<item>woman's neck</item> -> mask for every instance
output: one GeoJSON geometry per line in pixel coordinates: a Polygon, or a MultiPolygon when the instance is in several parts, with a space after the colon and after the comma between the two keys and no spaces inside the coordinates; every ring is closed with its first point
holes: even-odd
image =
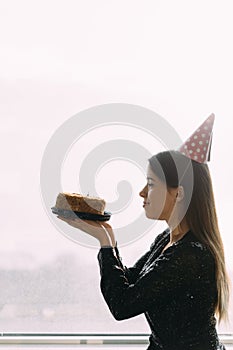
{"type": "Polygon", "coordinates": [[[185,220],[181,220],[183,221],[178,225],[175,227],[170,226],[171,233],[170,234],[170,244],[172,244],[181,239],[190,229],[190,228],[186,222],[185,220]]]}

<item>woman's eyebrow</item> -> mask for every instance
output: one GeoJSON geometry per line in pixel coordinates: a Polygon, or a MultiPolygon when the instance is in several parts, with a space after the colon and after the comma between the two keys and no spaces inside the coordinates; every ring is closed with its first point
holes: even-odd
{"type": "Polygon", "coordinates": [[[156,180],[150,177],[147,177],[147,180],[151,180],[154,181],[156,180]]]}

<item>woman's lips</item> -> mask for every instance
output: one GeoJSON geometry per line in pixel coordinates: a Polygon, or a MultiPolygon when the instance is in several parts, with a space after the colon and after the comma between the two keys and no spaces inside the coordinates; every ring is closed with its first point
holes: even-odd
{"type": "Polygon", "coordinates": [[[143,207],[144,207],[150,203],[147,202],[143,202],[143,207]]]}

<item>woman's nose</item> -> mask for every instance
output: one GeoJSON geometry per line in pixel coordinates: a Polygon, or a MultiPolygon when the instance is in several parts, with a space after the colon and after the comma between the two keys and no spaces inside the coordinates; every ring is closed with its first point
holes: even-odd
{"type": "Polygon", "coordinates": [[[142,197],[146,197],[147,195],[147,190],[146,192],[147,186],[147,184],[139,193],[140,196],[142,197]]]}

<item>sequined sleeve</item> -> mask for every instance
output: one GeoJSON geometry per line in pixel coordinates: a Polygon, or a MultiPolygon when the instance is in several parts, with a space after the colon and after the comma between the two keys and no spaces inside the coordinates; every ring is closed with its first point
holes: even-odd
{"type": "MultiPolygon", "coordinates": [[[[100,285],[103,296],[112,314],[117,321],[134,317],[151,309],[155,309],[157,300],[166,297],[172,291],[176,291],[180,288],[189,290],[191,285],[200,284],[202,280],[207,282],[209,276],[210,256],[207,252],[203,254],[203,248],[191,244],[186,247],[177,245],[169,248],[155,260],[151,262],[149,266],[140,273],[137,269],[141,265],[140,259],[134,268],[127,271],[119,261],[116,252],[113,248],[99,250],[98,257],[101,278],[100,285]],[[131,283],[129,276],[130,272],[134,273],[137,270],[137,277],[135,282],[131,283]]],[[[146,261],[143,260],[142,264],[146,261]]]]}
{"type": "Polygon", "coordinates": [[[140,272],[145,263],[152,252],[155,248],[157,244],[163,236],[165,232],[164,232],[156,236],[154,241],[151,245],[149,250],[139,259],[137,261],[133,266],[128,268],[127,266],[123,265],[121,256],[120,255],[117,242],[116,243],[115,250],[115,254],[118,260],[118,264],[124,271],[125,275],[127,279],[130,284],[135,283],[136,279],[137,279],[140,272]]]}

